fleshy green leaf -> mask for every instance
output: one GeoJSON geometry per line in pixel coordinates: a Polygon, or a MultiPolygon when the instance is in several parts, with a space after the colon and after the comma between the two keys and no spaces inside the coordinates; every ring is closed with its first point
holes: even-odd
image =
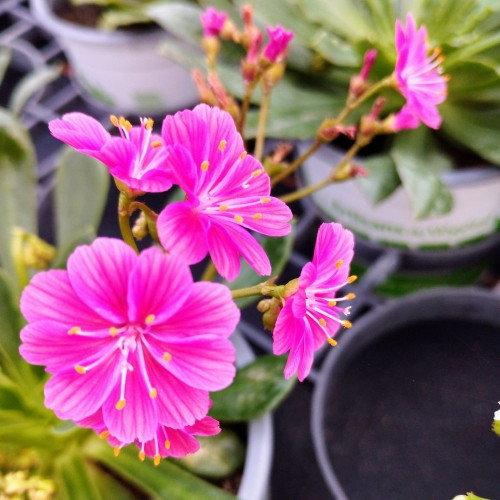
{"type": "Polygon", "coordinates": [[[96,228],[89,225],[80,230],[80,232],[70,241],[66,243],[58,249],[57,257],[52,267],[58,269],[65,269],[66,267],[67,260],[72,253],[78,246],[90,244],[96,237],[96,228]]]}
{"type": "Polygon", "coordinates": [[[493,430],[499,437],[500,435],[500,420],[495,419],[493,422],[493,430]]]}
{"type": "Polygon", "coordinates": [[[234,500],[235,497],[221,489],[197,477],[176,465],[170,460],[163,460],[156,468],[150,459],[140,463],[138,456],[138,449],[133,445],[123,448],[119,456],[115,458],[112,448],[106,443],[96,438],[88,442],[85,449],[85,455],[99,462],[115,474],[139,488],[156,500],[164,499],[175,500],[189,500],[194,498],[218,500],[234,500]]]}
{"type": "Polygon", "coordinates": [[[328,31],[323,29],[317,31],[311,39],[312,46],[321,56],[332,64],[356,68],[361,65],[361,59],[354,49],[352,45],[347,43],[339,37],[328,31]]]}
{"type": "Polygon", "coordinates": [[[33,234],[37,234],[36,181],[36,162],[35,151],[29,135],[16,117],[7,111],[0,109],[0,212],[2,219],[0,226],[0,262],[12,278],[16,278],[15,268],[11,252],[12,235],[15,226],[33,234]]]}
{"type": "Polygon", "coordinates": [[[91,499],[100,500],[104,500],[96,486],[92,480],[89,473],[88,466],[85,462],[81,452],[75,449],[60,457],[56,472],[60,488],[60,498],[70,500],[87,500],[91,499]]]}
{"type": "Polygon", "coordinates": [[[289,394],[296,382],[296,378],[285,379],[283,373],[286,362],[286,357],[280,357],[272,355],[266,355],[245,366],[238,371],[232,385],[222,391],[210,394],[214,404],[210,411],[210,415],[223,422],[246,422],[257,418],[275,409],[289,394]]]}
{"type": "Polygon", "coordinates": [[[89,225],[96,234],[106,204],[109,187],[109,174],[107,168],[97,160],[77,152],[71,148],[65,148],[58,162],[56,174],[55,200],[56,230],[56,239],[58,248],[62,250],[82,236],[82,230],[89,234],[89,225]]]}
{"type": "Polygon", "coordinates": [[[87,464],[87,469],[90,475],[92,481],[99,492],[102,498],[106,499],[127,500],[133,500],[137,498],[135,494],[127,488],[123,481],[114,477],[110,474],[97,466],[91,464],[87,464]]]}
{"type": "Polygon", "coordinates": [[[401,184],[394,162],[390,156],[385,153],[380,155],[372,156],[361,160],[362,165],[368,173],[368,177],[362,177],[355,180],[370,202],[374,205],[382,201],[392,194],[397,187],[401,184]]]}
{"type": "Polygon", "coordinates": [[[422,126],[418,130],[398,134],[396,138],[390,153],[409,198],[413,217],[417,219],[444,214],[450,211],[453,206],[453,199],[451,194],[440,178],[439,173],[451,167],[449,158],[439,151],[431,140],[428,130],[422,126]]]}
{"type": "Polygon", "coordinates": [[[500,106],[493,107],[490,105],[478,106],[480,105],[468,106],[464,103],[453,103],[449,102],[442,105],[440,110],[444,118],[442,128],[447,134],[460,143],[464,144],[484,158],[496,164],[500,164],[500,143],[499,139],[500,133],[500,106]]]}
{"type": "Polygon", "coordinates": [[[52,65],[50,66],[43,66],[25,76],[16,86],[10,98],[8,107],[14,114],[19,115],[22,111],[28,100],[38,91],[44,88],[49,84],[54,81],[60,76],[62,69],[62,65],[52,65]]]}
{"type": "Polygon", "coordinates": [[[488,499],[481,497],[480,497],[476,495],[471,492],[469,492],[468,494],[467,492],[466,499],[469,500],[488,500],[488,499]]]}
{"type": "MultiPolygon", "coordinates": [[[[282,272],[287,262],[290,253],[292,249],[294,236],[293,231],[293,222],[291,234],[283,237],[265,237],[261,240],[261,244],[270,260],[272,269],[272,277],[277,276],[282,272]]],[[[249,265],[246,261],[242,260],[240,273],[234,281],[225,283],[230,289],[235,289],[253,286],[265,281],[266,277],[258,275],[249,265]]],[[[255,301],[255,297],[254,296],[236,300],[240,308],[243,308],[255,301]]]]}
{"type": "Polygon", "coordinates": [[[4,47],[3,46],[0,50],[0,85],[2,84],[4,77],[11,60],[11,52],[10,48],[4,47]]]}
{"type": "Polygon", "coordinates": [[[213,480],[220,480],[231,476],[243,465],[245,457],[245,448],[237,434],[229,429],[223,429],[218,435],[207,437],[197,437],[200,444],[200,448],[195,454],[188,454],[186,457],[175,461],[181,466],[193,473],[202,477],[213,480]]]}

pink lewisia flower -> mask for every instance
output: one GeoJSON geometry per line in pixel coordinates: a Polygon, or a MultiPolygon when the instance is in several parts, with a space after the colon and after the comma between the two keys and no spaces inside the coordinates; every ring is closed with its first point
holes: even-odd
{"type": "Polygon", "coordinates": [[[222,30],[225,22],[227,18],[227,13],[218,11],[212,7],[208,7],[203,13],[200,17],[202,24],[204,32],[204,37],[214,36],[218,36],[222,30]]]}
{"type": "Polygon", "coordinates": [[[352,259],[354,242],[352,233],[336,223],[323,223],[319,229],[312,262],[307,263],[303,268],[299,279],[297,292],[289,297],[278,317],[273,335],[273,353],[279,355],[290,351],[284,373],[287,380],[297,371],[299,380],[303,381],[310,371],[313,361],[314,351],[320,348],[326,339],[332,345],[337,344],[333,337],[340,326],[351,327],[350,321],[339,319],[339,314],[349,314],[349,307],[340,307],[337,303],[355,298],[353,293],[340,298],[335,297],[336,292],[347,284],[356,280],[355,276],[348,277],[350,263],[352,259]]]}
{"type": "MultiPolygon", "coordinates": [[[[177,458],[181,458],[190,453],[194,453],[199,450],[200,445],[195,436],[210,436],[218,434],[220,430],[218,421],[208,416],[196,421],[193,425],[177,429],[159,425],[153,439],[146,442],[134,441],[139,449],[139,457],[142,462],[146,456],[153,458],[155,465],[158,465],[161,459],[170,456],[177,458]]],[[[82,427],[92,428],[103,439],[108,439],[109,444],[114,447],[115,456],[119,454],[121,448],[129,444],[121,441],[110,434],[106,427],[101,410],[91,416],[76,423],[82,427]]]]}
{"type": "Polygon", "coordinates": [[[172,116],[167,116],[163,124],[162,136],[169,153],[169,165],[175,182],[183,189],[187,196],[186,201],[170,204],[160,213],[157,223],[158,234],[162,244],[168,251],[181,254],[187,263],[192,264],[199,262],[209,253],[218,272],[228,280],[232,280],[238,275],[240,267],[240,254],[260,275],[270,275],[271,267],[267,255],[254,238],[244,229],[247,228],[270,236],[283,236],[290,232],[291,211],[283,202],[270,196],[270,179],[260,163],[244,151],[243,142],[228,112],[202,104],[191,110],[179,112],[172,116]]]}
{"type": "Polygon", "coordinates": [[[263,56],[273,63],[285,56],[290,42],[294,36],[293,31],[287,31],[282,25],[277,25],[276,28],[267,27],[267,31],[269,35],[270,39],[264,50],[263,56]]]}
{"type": "Polygon", "coordinates": [[[46,366],[46,371],[54,375],[45,386],[45,403],[59,418],[81,421],[101,411],[106,430],[122,443],[138,442],[145,443],[155,439],[159,425],[180,430],[206,417],[210,403],[208,393],[229,386],[234,376],[234,349],[228,338],[239,320],[239,312],[227,287],[212,283],[193,283],[189,268],[180,257],[164,254],[159,248],[151,248],[138,255],[120,239],[98,238],[92,245],[79,247],[68,259],[68,270],[53,270],[37,274],[26,288],[21,299],[21,310],[29,323],[21,332],[21,354],[29,363],[46,366]]]}
{"type": "MultiPolygon", "coordinates": [[[[429,55],[430,48],[428,42],[427,32],[425,26],[421,26],[417,32],[413,15],[408,13],[406,20],[406,29],[402,27],[400,20],[396,20],[396,33],[395,38],[397,57],[395,72],[396,81],[400,92],[406,99],[408,109],[403,112],[406,119],[410,112],[430,128],[437,129],[441,123],[441,118],[436,106],[446,100],[447,90],[446,77],[441,74],[443,69],[439,66],[443,59],[439,55],[440,51],[436,49],[433,53],[429,55]]],[[[406,128],[415,128],[407,126],[411,122],[405,122],[406,128]]]]}
{"type": "Polygon", "coordinates": [[[172,184],[166,164],[167,153],[158,135],[152,133],[153,120],[142,118],[140,126],[134,126],[122,117],[118,118],[112,115],[110,119],[120,132],[120,137],[112,137],[99,122],[90,116],[77,112],[73,112],[63,115],[61,119],[52,120],[49,124],[49,128],[53,136],[69,145],[82,153],[98,159],[108,166],[112,176],[121,181],[134,191],[139,192],[160,192],[168,190],[172,184]]]}

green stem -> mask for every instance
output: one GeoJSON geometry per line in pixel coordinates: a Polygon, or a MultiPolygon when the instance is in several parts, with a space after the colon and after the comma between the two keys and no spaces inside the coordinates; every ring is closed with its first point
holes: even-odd
{"type": "Polygon", "coordinates": [[[238,122],[238,131],[243,135],[245,124],[253,93],[259,78],[256,76],[252,81],[247,84],[245,94],[243,100],[240,114],[238,122]]]}
{"type": "Polygon", "coordinates": [[[243,298],[246,297],[262,295],[262,284],[261,284],[250,287],[233,290],[231,290],[232,295],[233,299],[243,298]]]}
{"type": "Polygon", "coordinates": [[[271,182],[271,187],[273,187],[282,180],[289,176],[292,173],[306,160],[320,148],[325,142],[316,139],[309,149],[295,160],[287,167],[276,175],[272,177],[271,182]]]}
{"type": "Polygon", "coordinates": [[[356,141],[346,153],[342,159],[333,170],[330,174],[329,177],[315,184],[303,188],[296,191],[280,197],[283,202],[288,203],[296,201],[309,195],[325,187],[334,182],[342,181],[347,179],[348,175],[343,171],[355,155],[364,144],[361,142],[356,141]]]}
{"type": "Polygon", "coordinates": [[[210,260],[210,261],[207,265],[200,279],[200,281],[213,281],[217,274],[217,271],[214,264],[212,260],[210,260]]]}
{"type": "Polygon", "coordinates": [[[270,98],[270,94],[271,93],[267,92],[262,95],[261,105],[259,115],[258,128],[257,132],[255,148],[254,152],[254,156],[258,161],[262,161],[262,159],[266,129],[268,114],[270,98]]]}
{"type": "Polygon", "coordinates": [[[132,202],[124,193],[120,192],[118,206],[118,213],[119,225],[123,240],[133,248],[136,253],[140,253],[135,242],[130,225],[130,206],[132,202]]]}

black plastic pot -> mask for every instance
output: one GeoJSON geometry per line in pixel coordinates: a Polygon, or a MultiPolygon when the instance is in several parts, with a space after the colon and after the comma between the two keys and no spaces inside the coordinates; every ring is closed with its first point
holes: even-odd
{"type": "Polygon", "coordinates": [[[362,317],[327,356],[315,390],[312,409],[312,431],[316,454],[325,480],[333,496],[339,500],[403,499],[408,500],[444,500],[469,491],[490,499],[500,498],[500,438],[492,432],[493,411],[497,410],[500,397],[500,297],[490,292],[473,289],[438,289],[389,302],[362,317]]]}

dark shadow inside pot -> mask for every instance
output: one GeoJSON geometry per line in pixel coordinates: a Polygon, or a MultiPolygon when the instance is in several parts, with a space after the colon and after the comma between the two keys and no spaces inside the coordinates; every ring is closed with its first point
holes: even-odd
{"type": "Polygon", "coordinates": [[[364,332],[369,336],[375,331],[385,329],[384,333],[376,332],[376,341],[368,346],[350,342],[349,354],[338,356],[334,372],[329,373],[328,386],[324,392],[323,438],[331,465],[345,493],[350,500],[390,499],[441,500],[469,491],[490,499],[500,498],[500,438],[491,431],[493,416],[500,398],[500,321],[492,319],[500,310],[500,299],[489,297],[489,304],[497,307],[484,322],[476,318],[467,320],[467,310],[458,303],[455,311],[437,312],[434,319],[419,319],[419,310],[425,317],[425,303],[413,308],[413,315],[402,312],[407,321],[397,320],[397,327],[374,325],[371,333],[365,326],[364,332]]]}

